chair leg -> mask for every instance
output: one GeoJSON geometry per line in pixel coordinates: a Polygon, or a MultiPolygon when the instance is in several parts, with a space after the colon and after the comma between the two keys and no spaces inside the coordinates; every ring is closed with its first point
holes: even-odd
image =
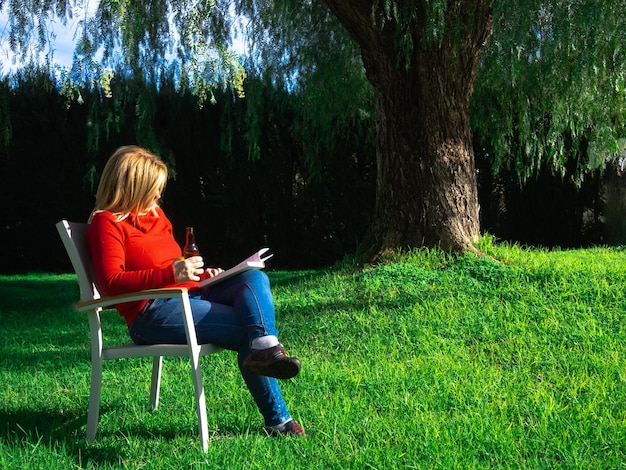
{"type": "Polygon", "coordinates": [[[160,383],[162,371],[162,356],[153,356],[153,362],[151,384],[150,405],[153,409],[157,409],[159,404],[160,387],[160,383]]]}
{"type": "Polygon", "coordinates": [[[203,384],[202,373],[200,365],[199,351],[197,350],[191,355],[192,376],[194,385],[195,399],[198,418],[199,431],[199,435],[204,452],[208,452],[208,429],[206,405],[204,389],[203,384]]]}
{"type": "Polygon", "coordinates": [[[86,437],[88,441],[93,441],[96,435],[99,417],[100,394],[101,390],[102,374],[102,359],[92,360],[91,382],[88,413],[86,437]]]}

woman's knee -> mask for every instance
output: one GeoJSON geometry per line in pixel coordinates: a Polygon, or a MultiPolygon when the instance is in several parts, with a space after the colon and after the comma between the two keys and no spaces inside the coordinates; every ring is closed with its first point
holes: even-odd
{"type": "Polygon", "coordinates": [[[260,270],[254,269],[243,272],[240,276],[241,282],[246,283],[252,285],[258,285],[269,286],[269,279],[266,273],[260,270]]]}

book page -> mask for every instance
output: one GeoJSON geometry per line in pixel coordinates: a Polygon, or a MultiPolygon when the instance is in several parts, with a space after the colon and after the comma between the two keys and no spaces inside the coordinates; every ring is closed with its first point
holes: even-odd
{"type": "Polygon", "coordinates": [[[199,284],[200,288],[221,282],[242,272],[252,269],[265,269],[265,262],[273,256],[273,254],[266,254],[269,250],[269,248],[263,248],[258,251],[231,268],[220,273],[213,277],[202,280],[199,284]]]}

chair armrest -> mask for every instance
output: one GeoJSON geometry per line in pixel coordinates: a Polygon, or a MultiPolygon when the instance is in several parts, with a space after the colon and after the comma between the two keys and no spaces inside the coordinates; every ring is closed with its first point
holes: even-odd
{"type": "Polygon", "coordinates": [[[97,308],[101,308],[110,307],[116,304],[127,302],[150,299],[167,298],[175,298],[188,293],[188,289],[184,287],[173,287],[171,288],[167,288],[151,289],[111,296],[102,297],[98,299],[77,303],[75,308],[79,311],[85,311],[97,308]]]}

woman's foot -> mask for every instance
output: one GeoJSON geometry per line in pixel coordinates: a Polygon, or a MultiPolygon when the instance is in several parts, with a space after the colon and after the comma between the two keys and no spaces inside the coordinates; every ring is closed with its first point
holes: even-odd
{"type": "Polygon", "coordinates": [[[295,376],[299,373],[301,366],[299,359],[286,356],[283,346],[280,344],[266,349],[252,349],[243,362],[243,366],[249,373],[282,379],[289,379],[295,376]]]}
{"type": "Polygon", "coordinates": [[[305,435],[304,429],[296,422],[292,419],[279,425],[273,426],[269,426],[265,428],[266,433],[270,436],[291,436],[304,437],[305,435]]]}

